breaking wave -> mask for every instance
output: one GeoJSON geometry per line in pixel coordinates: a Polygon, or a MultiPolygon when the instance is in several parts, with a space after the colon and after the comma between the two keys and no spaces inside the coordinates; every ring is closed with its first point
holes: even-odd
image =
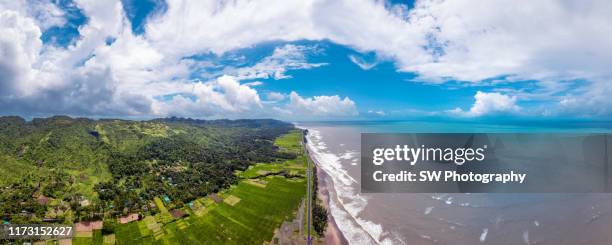
{"type": "Polygon", "coordinates": [[[352,151],[348,151],[342,154],[335,154],[330,152],[319,131],[311,129],[309,129],[308,140],[308,148],[314,161],[321,170],[325,171],[332,183],[327,183],[331,186],[329,206],[331,214],[335,221],[339,229],[347,240],[352,244],[391,244],[394,242],[385,237],[385,233],[381,225],[362,218],[358,215],[364,210],[368,203],[367,197],[360,195],[358,188],[359,184],[342,166],[341,160],[356,160],[357,152],[352,151]]]}

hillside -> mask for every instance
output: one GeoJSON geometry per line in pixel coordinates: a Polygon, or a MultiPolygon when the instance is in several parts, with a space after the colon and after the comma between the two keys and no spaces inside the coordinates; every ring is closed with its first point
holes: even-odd
{"type": "Polygon", "coordinates": [[[71,223],[86,220],[96,220],[152,210],[155,198],[164,197],[165,205],[174,208],[181,208],[201,197],[227,189],[238,181],[237,171],[242,171],[257,163],[279,161],[296,158],[295,153],[280,150],[274,143],[274,139],[293,130],[292,124],[274,120],[201,120],[172,118],[143,121],[111,120],[97,120],[57,116],[27,121],[18,117],[0,117],[0,186],[3,190],[0,196],[0,211],[5,222],[20,223],[33,223],[47,221],[71,223]]]}

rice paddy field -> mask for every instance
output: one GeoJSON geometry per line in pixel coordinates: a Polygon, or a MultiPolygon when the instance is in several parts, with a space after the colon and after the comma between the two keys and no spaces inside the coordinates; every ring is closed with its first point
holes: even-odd
{"type": "Polygon", "coordinates": [[[99,231],[95,231],[87,237],[77,237],[73,239],[73,244],[261,244],[271,240],[274,235],[274,231],[286,220],[292,220],[295,216],[299,206],[306,193],[306,178],[304,174],[306,167],[305,157],[301,151],[301,131],[296,130],[291,133],[277,139],[274,143],[283,150],[298,153],[298,158],[282,162],[257,164],[245,171],[236,173],[242,179],[238,184],[225,191],[216,194],[214,198],[210,196],[197,199],[181,210],[188,214],[182,218],[173,218],[160,198],[156,198],[155,202],[161,212],[154,216],[146,216],[142,220],[116,226],[114,234],[102,235],[99,231]],[[282,172],[292,173],[291,179],[277,174],[282,172]]]}

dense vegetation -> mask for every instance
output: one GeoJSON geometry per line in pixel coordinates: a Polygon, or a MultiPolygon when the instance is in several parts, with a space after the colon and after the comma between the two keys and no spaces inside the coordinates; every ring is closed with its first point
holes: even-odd
{"type": "Polygon", "coordinates": [[[295,159],[296,153],[278,150],[274,143],[275,138],[290,131],[294,126],[283,122],[272,120],[215,120],[211,121],[175,118],[140,121],[75,119],[62,116],[27,121],[18,117],[0,117],[0,189],[0,213],[7,222],[40,222],[46,220],[57,222],[72,222],[151,210],[153,199],[160,196],[165,197],[168,208],[180,208],[198,198],[227,188],[239,180],[234,173],[260,162],[272,162],[284,159],[295,159]]]}
{"type": "Polygon", "coordinates": [[[312,197],[313,206],[312,211],[313,227],[318,236],[322,237],[324,235],[327,225],[327,212],[325,208],[321,203],[321,200],[317,196],[318,191],[317,168],[313,167],[314,172],[313,177],[313,193],[315,193],[312,197]]]}
{"type": "MultiPolygon", "coordinates": [[[[113,224],[111,219],[104,219],[104,229],[88,233],[77,232],[77,237],[72,240],[72,244],[262,244],[278,244],[279,238],[275,233],[283,222],[292,220],[296,217],[298,208],[303,201],[306,191],[306,157],[300,144],[301,131],[295,130],[275,139],[274,145],[279,147],[280,152],[298,155],[293,159],[276,159],[272,162],[260,163],[250,166],[244,171],[236,171],[238,183],[213,195],[198,198],[179,209],[185,213],[186,217],[174,218],[170,216],[171,211],[166,204],[172,204],[157,197],[153,198],[157,206],[158,213],[143,212],[143,219],[123,224],[113,224]]],[[[293,226],[291,233],[295,242],[300,243],[305,239],[299,235],[299,226],[293,226]]]]}

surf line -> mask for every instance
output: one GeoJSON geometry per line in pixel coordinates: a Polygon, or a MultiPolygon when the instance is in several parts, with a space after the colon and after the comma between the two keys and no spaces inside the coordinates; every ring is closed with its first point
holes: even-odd
{"type": "Polygon", "coordinates": [[[505,183],[514,182],[523,183],[527,174],[523,173],[515,173],[513,170],[508,173],[475,173],[470,171],[469,173],[459,173],[456,171],[420,171],[416,173],[409,171],[401,171],[397,173],[384,173],[380,171],[374,171],[372,176],[374,181],[379,182],[442,182],[440,181],[449,182],[480,182],[484,184],[494,182],[505,183]]]}

